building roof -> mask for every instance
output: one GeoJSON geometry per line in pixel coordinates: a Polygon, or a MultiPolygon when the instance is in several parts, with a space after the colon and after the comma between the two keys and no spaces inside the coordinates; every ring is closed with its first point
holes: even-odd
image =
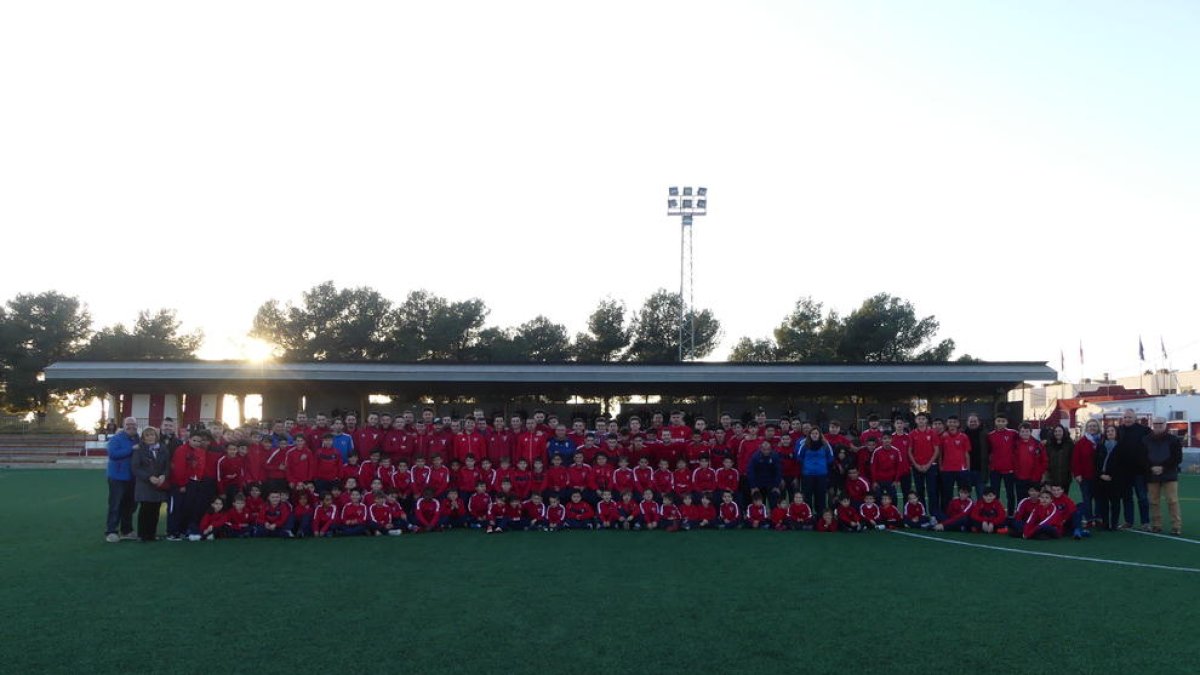
{"type": "Polygon", "coordinates": [[[231,394],[255,385],[262,387],[332,386],[431,387],[442,390],[486,387],[500,389],[534,389],[570,387],[607,392],[656,393],[660,390],[766,390],[822,388],[846,390],[898,386],[918,388],[988,390],[1007,389],[1024,380],[1052,380],[1056,373],[1043,362],[1001,362],[870,364],[707,363],[640,364],[618,363],[513,364],[409,363],[340,363],[318,362],[296,363],[229,361],[150,361],[126,362],[66,361],[52,364],[45,369],[45,380],[67,385],[119,387],[141,391],[170,389],[214,391],[216,387],[231,394]]]}

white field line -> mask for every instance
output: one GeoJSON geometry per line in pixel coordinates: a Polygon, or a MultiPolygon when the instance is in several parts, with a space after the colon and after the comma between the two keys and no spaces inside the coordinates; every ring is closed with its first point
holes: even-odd
{"type": "Polygon", "coordinates": [[[1134,529],[1126,530],[1126,531],[1142,535],[1151,536],[1173,541],[1194,544],[1200,544],[1200,540],[1185,538],[1181,536],[1168,535],[1160,533],[1147,532],[1134,529]]]}
{"type": "Polygon", "coordinates": [[[1165,570],[1194,573],[1200,573],[1200,568],[1181,567],[1097,558],[1018,549],[967,542],[896,530],[891,530],[890,533],[947,544],[1037,556],[1091,562],[1123,566],[1165,570]]]}

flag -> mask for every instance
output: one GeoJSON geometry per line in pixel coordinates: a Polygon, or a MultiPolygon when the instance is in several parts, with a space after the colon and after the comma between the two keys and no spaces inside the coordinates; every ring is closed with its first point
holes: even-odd
{"type": "Polygon", "coordinates": [[[1165,347],[1165,343],[1160,335],[1160,345],[1163,359],[1166,360],[1168,359],[1167,351],[1165,347]]]}
{"type": "Polygon", "coordinates": [[[1144,346],[1141,338],[1139,335],[1139,360],[1143,362],[1145,361],[1144,346]]]}
{"type": "Polygon", "coordinates": [[[1084,353],[1082,345],[1082,343],[1080,340],[1079,347],[1079,358],[1081,366],[1084,364],[1084,353]]]}
{"type": "Polygon", "coordinates": [[[1065,355],[1062,349],[1060,347],[1060,372],[1065,372],[1065,355]]]}

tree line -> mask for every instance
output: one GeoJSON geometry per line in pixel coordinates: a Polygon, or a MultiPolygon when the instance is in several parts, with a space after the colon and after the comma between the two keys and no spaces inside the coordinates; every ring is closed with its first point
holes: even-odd
{"type": "MultiPolygon", "coordinates": [[[[275,358],[286,361],[400,362],[425,361],[550,363],[555,362],[670,362],[678,360],[680,309],[678,294],[659,288],[632,313],[620,300],[601,299],[589,315],[585,330],[571,336],[565,326],[540,314],[517,326],[488,325],[489,308],[482,299],[450,300],[425,290],[415,290],[396,303],[372,287],[341,288],[327,281],[304,292],[298,302],[267,301],[257,310],[248,334],[275,346],[275,358]]],[[[52,401],[69,404],[92,392],[58,392],[41,380],[40,373],[48,364],[62,360],[192,360],[204,340],[201,331],[183,333],[175,309],[142,310],[133,323],[94,328],[88,308],[77,298],[49,291],[15,296],[0,307],[0,406],[10,412],[45,411],[52,401]]],[[[843,317],[809,297],[802,297],[767,338],[742,337],[733,347],[730,362],[884,363],[949,360],[954,349],[954,340],[933,341],[940,325],[933,316],[918,317],[910,302],[882,293],[866,299],[859,307],[843,317]]],[[[709,308],[695,313],[695,352],[697,359],[711,355],[723,336],[721,323],[709,308]]]]}

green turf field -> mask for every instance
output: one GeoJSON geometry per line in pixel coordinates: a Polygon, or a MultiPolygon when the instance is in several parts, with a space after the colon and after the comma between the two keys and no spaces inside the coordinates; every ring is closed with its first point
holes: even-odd
{"type": "Polygon", "coordinates": [[[1088,541],[1027,542],[979,535],[933,535],[941,539],[1178,568],[1124,566],[958,546],[889,533],[841,534],[755,532],[592,532],[483,534],[468,532],[363,539],[104,544],[105,481],[102,471],[0,470],[0,605],[4,610],[0,672],[201,672],[218,673],[363,671],[372,672],[859,672],[1196,672],[1200,665],[1200,477],[1182,479],[1186,541],[1131,533],[1101,534],[1088,541]]]}

